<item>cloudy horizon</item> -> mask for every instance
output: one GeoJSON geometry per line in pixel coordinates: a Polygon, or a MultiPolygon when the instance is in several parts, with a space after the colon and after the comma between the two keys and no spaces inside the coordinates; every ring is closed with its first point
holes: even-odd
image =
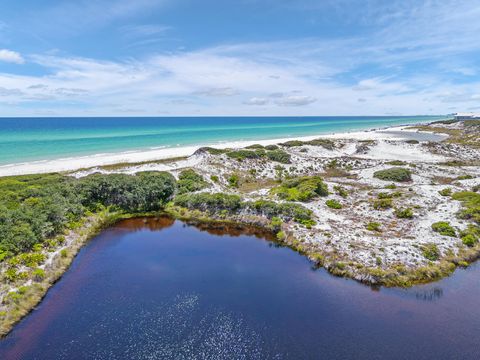
{"type": "Polygon", "coordinates": [[[58,1],[46,0],[40,5],[33,1],[0,5],[0,116],[206,116],[237,115],[241,116],[390,115],[445,114],[460,111],[480,111],[480,21],[480,1],[367,1],[345,0],[336,1],[284,0],[205,1],[200,4],[190,0],[140,0],[58,1]]]}

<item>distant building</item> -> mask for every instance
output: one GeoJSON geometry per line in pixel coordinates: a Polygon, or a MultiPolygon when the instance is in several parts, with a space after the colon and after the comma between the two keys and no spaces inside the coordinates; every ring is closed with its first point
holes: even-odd
{"type": "Polygon", "coordinates": [[[476,119],[480,119],[480,113],[455,113],[454,115],[454,119],[457,120],[467,120],[476,119]]]}

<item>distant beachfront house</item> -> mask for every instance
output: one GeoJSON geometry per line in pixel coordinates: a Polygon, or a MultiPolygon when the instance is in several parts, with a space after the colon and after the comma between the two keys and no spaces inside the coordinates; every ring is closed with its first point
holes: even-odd
{"type": "Polygon", "coordinates": [[[455,120],[467,120],[476,119],[480,119],[480,113],[455,113],[454,116],[455,120]]]}

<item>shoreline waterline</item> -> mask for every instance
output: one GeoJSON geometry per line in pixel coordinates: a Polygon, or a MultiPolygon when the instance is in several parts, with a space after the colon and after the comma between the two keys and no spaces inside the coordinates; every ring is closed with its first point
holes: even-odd
{"type": "MultiPolygon", "coordinates": [[[[309,263],[305,258],[285,247],[272,246],[270,240],[264,241],[251,234],[240,233],[228,231],[225,238],[211,237],[223,234],[224,230],[204,229],[182,220],[165,224],[159,216],[154,218],[136,218],[114,224],[100,233],[86,245],[60,282],[56,283],[40,305],[4,339],[2,350],[7,354],[18,354],[36,350],[34,340],[42,336],[56,339],[57,343],[41,348],[44,352],[63,350],[73,352],[69,338],[70,332],[58,329],[67,328],[76,321],[75,326],[81,326],[74,314],[82,314],[82,319],[94,319],[95,323],[115,325],[119,314],[128,314],[127,310],[138,304],[143,307],[153,303],[164,304],[155,296],[173,289],[173,296],[186,290],[213,290],[211,299],[222,299],[226,296],[226,301],[217,303],[221,307],[236,303],[228,298],[228,294],[248,294],[250,301],[252,293],[264,293],[265,299],[280,298],[271,294],[272,289],[277,289],[283,300],[275,301],[276,306],[283,301],[291,312],[301,311],[295,318],[316,317],[324,319],[332,313],[334,317],[323,322],[313,319],[306,328],[313,331],[323,324],[320,332],[310,344],[307,336],[298,337],[295,341],[308,341],[301,348],[310,345],[313,354],[323,331],[344,331],[348,324],[333,325],[346,320],[345,311],[355,314],[352,326],[365,316],[365,325],[374,319],[381,324],[387,316],[386,326],[395,320],[405,333],[412,328],[423,328],[428,325],[432,328],[425,331],[434,341],[438,335],[434,329],[446,329],[442,326],[448,320],[452,323],[468,327],[466,344],[470,344],[471,336],[476,321],[467,310],[461,313],[448,311],[460,298],[472,307],[475,301],[475,295],[464,298],[468,291],[472,291],[471,281],[478,271],[478,267],[456,273],[455,279],[446,279],[436,285],[422,285],[407,289],[368,288],[356,282],[331,276],[322,269],[313,272],[309,263]],[[82,304],[86,308],[73,312],[60,306],[75,301],[71,291],[72,286],[92,298],[95,304],[82,304]],[[142,281],[139,274],[146,275],[146,288],[130,287],[133,296],[118,296],[120,288],[111,290],[111,285],[127,283],[129,287],[142,281]],[[260,280],[271,276],[266,271],[280,275],[268,284],[272,287],[258,286],[249,291],[236,292],[252,284],[252,279],[260,280]],[[219,285],[222,296],[214,288],[206,286],[200,289],[195,286],[205,284],[194,277],[199,272],[206,284],[216,284],[225,280],[225,284],[219,285]],[[104,286],[98,286],[99,292],[93,292],[102,299],[92,295],[90,284],[95,283],[100,285],[109,274],[116,274],[108,280],[107,292],[104,286]],[[219,271],[210,264],[224,264],[222,274],[231,274],[234,280],[248,276],[242,281],[234,281],[228,277],[217,278],[219,271]],[[192,270],[181,274],[178,282],[170,282],[172,276],[187,267],[192,270]],[[130,253],[135,250],[137,256],[128,258],[125,263],[119,261],[125,251],[130,253]],[[303,296],[298,296],[299,291],[286,291],[285,286],[301,286],[303,296]],[[153,279],[157,285],[162,281],[162,292],[151,291],[153,279]],[[104,306],[109,308],[114,322],[110,323],[103,310],[104,306]],[[172,263],[176,264],[184,259],[184,266],[167,267],[172,256],[178,256],[173,258],[172,263]],[[195,256],[185,258],[185,249],[195,249],[195,256]],[[249,258],[249,267],[241,267],[243,258],[249,258]],[[77,281],[85,278],[86,272],[90,279],[84,283],[77,281]],[[241,250],[250,256],[236,256],[241,250]],[[98,308],[102,316],[91,315],[98,308]],[[162,231],[162,241],[158,241],[158,231],[162,231]],[[148,296],[148,302],[144,302],[141,294],[148,296]],[[338,301],[342,304],[338,308],[332,305],[338,301]],[[172,250],[172,246],[177,246],[177,255],[172,250]],[[168,256],[161,250],[168,247],[168,256]],[[105,267],[105,258],[112,267],[105,267]],[[197,261],[204,258],[203,267],[197,261]],[[68,316],[69,321],[63,321],[62,316],[68,316]],[[110,293],[119,303],[113,302],[110,293]],[[51,330],[59,335],[52,337],[51,330]],[[386,302],[390,306],[378,306],[386,302]],[[225,253],[222,249],[232,249],[225,253]],[[331,303],[332,296],[337,300],[331,303]],[[26,340],[29,346],[23,347],[26,340]],[[210,256],[218,261],[211,261],[210,256]],[[182,283],[190,286],[181,287],[182,283]],[[137,262],[141,267],[134,266],[137,262]],[[318,307],[318,301],[323,305],[318,307]],[[60,340],[65,335],[66,339],[60,340]]],[[[272,308],[267,301],[261,299],[257,302],[246,301],[239,304],[243,314],[247,314],[244,304],[252,304],[251,312],[263,303],[272,308]]],[[[388,335],[384,342],[392,343],[384,349],[385,354],[390,353],[392,344],[401,341],[402,337],[388,335]]],[[[281,327],[289,337],[299,333],[290,329],[297,323],[293,320],[292,326],[281,327]]],[[[464,348],[466,354],[472,355],[476,352],[473,344],[464,348]]],[[[128,318],[122,319],[122,329],[135,323],[128,318]]],[[[155,336],[157,345],[165,344],[167,338],[155,336]]],[[[138,319],[142,312],[132,311],[132,319],[138,319]]],[[[75,339],[89,342],[90,335],[86,329],[87,336],[75,339]]],[[[277,340],[279,335],[273,336],[270,329],[264,333],[277,340]]],[[[279,317],[274,313],[263,310],[262,314],[270,314],[275,318],[279,317]]],[[[281,319],[282,323],[294,319],[287,316],[281,319]]],[[[363,344],[366,340],[362,336],[355,340],[363,344]]],[[[160,314],[171,314],[162,307],[160,314]]],[[[459,349],[449,349],[449,355],[455,353],[459,349]]],[[[478,286],[473,286],[474,295],[478,291],[478,286]]],[[[148,312],[148,319],[157,318],[148,312]]],[[[100,341],[102,348],[109,345],[100,341]]],[[[372,349],[376,349],[377,344],[372,342],[372,349]]],[[[293,343],[286,348],[291,352],[293,343]]],[[[366,334],[356,330],[355,334],[366,334]]],[[[279,313],[289,313],[280,309],[279,313]]],[[[137,334],[135,330],[128,334],[137,334]]],[[[433,344],[432,349],[436,348],[437,344],[433,344]]],[[[411,349],[412,355],[417,350],[411,349]]],[[[101,329],[93,327],[96,332],[101,329]]],[[[206,296],[208,292],[200,292],[206,296]]]]}
{"type": "MultiPolygon", "coordinates": [[[[11,163],[0,166],[0,176],[9,176],[72,171],[83,169],[127,163],[133,164],[137,163],[158,161],[190,156],[201,147],[228,148],[240,148],[255,144],[269,145],[294,140],[308,141],[317,138],[344,138],[360,140],[367,139],[374,140],[378,139],[401,140],[409,140],[409,134],[417,133],[417,131],[405,130],[406,127],[428,124],[434,122],[430,119],[424,121],[364,129],[317,133],[315,135],[280,137],[282,138],[225,141],[201,143],[197,145],[179,146],[159,146],[141,150],[130,150],[119,152],[106,152],[82,156],[64,157],[60,158],[11,163]]],[[[434,135],[439,139],[443,137],[442,135],[434,135]]]]}

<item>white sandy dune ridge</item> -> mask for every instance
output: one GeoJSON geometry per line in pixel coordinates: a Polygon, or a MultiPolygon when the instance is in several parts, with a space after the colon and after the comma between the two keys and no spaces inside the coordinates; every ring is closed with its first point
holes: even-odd
{"type": "Polygon", "coordinates": [[[102,166],[123,163],[136,163],[190,156],[202,146],[209,146],[219,148],[239,148],[259,143],[263,145],[269,145],[296,139],[306,141],[315,139],[320,137],[324,138],[366,140],[405,140],[411,138],[413,134],[419,134],[418,132],[410,130],[406,130],[404,126],[353,132],[349,132],[308,136],[304,137],[285,138],[262,140],[240,141],[177,147],[167,148],[160,148],[136,151],[132,151],[117,153],[106,153],[75,157],[64,158],[9,164],[0,166],[0,176],[8,176],[40,173],[73,171],[98,166],[102,166]]]}

